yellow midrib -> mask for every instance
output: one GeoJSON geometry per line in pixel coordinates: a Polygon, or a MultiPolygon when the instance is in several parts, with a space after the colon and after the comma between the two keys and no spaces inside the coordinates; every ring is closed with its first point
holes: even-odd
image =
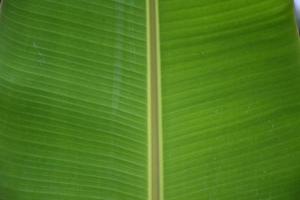
{"type": "Polygon", "coordinates": [[[149,200],[163,200],[163,171],[162,148],[162,134],[161,111],[161,80],[160,75],[161,71],[160,66],[160,55],[159,32],[158,9],[158,0],[147,0],[147,47],[148,53],[147,57],[148,61],[148,127],[149,152],[148,157],[149,155],[149,200]]]}

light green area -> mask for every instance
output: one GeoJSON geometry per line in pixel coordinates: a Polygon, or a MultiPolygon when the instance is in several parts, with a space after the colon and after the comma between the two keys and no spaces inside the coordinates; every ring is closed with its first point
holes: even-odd
{"type": "Polygon", "coordinates": [[[145,2],[138,0],[115,0],[95,1],[73,0],[5,0],[0,18],[0,200],[7,200],[127,200],[147,200],[148,190],[147,99],[146,19],[145,2]]]}
{"type": "Polygon", "coordinates": [[[293,2],[288,0],[224,0],[159,0],[162,82],[162,101],[164,176],[165,200],[266,200],[295,200],[300,198],[300,77],[299,42],[293,12],[293,2]]]}

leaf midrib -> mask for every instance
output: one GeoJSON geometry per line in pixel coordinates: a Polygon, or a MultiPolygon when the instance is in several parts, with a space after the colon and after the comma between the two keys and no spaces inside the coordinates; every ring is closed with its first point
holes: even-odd
{"type": "Polygon", "coordinates": [[[147,31],[148,69],[148,118],[149,150],[149,200],[163,200],[163,178],[162,147],[161,108],[161,104],[160,65],[160,54],[159,31],[158,4],[158,0],[147,0],[147,31]]]}

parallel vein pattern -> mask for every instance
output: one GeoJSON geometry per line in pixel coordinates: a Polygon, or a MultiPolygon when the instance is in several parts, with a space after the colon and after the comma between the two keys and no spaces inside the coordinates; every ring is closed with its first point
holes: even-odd
{"type": "Polygon", "coordinates": [[[107,0],[103,1],[63,0],[58,1],[46,0],[5,0],[0,18],[0,200],[50,200],[67,199],[78,200],[127,199],[147,199],[147,110],[146,23],[145,1],[135,0],[107,0]]]}
{"type": "Polygon", "coordinates": [[[282,0],[229,0],[225,1],[215,0],[161,0],[159,5],[161,49],[163,129],[164,163],[164,176],[165,200],[215,200],[250,199],[295,200],[299,198],[300,164],[300,76],[299,43],[293,13],[292,1],[282,0]]]}

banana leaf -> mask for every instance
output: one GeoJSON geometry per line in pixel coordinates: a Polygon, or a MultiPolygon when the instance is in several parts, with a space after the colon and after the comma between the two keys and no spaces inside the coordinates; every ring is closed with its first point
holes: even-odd
{"type": "Polygon", "coordinates": [[[292,0],[209,0],[89,0],[2,0],[0,10],[0,200],[136,200],[225,200],[234,199],[249,200],[256,199],[297,200],[300,195],[300,48],[292,0]]]}

